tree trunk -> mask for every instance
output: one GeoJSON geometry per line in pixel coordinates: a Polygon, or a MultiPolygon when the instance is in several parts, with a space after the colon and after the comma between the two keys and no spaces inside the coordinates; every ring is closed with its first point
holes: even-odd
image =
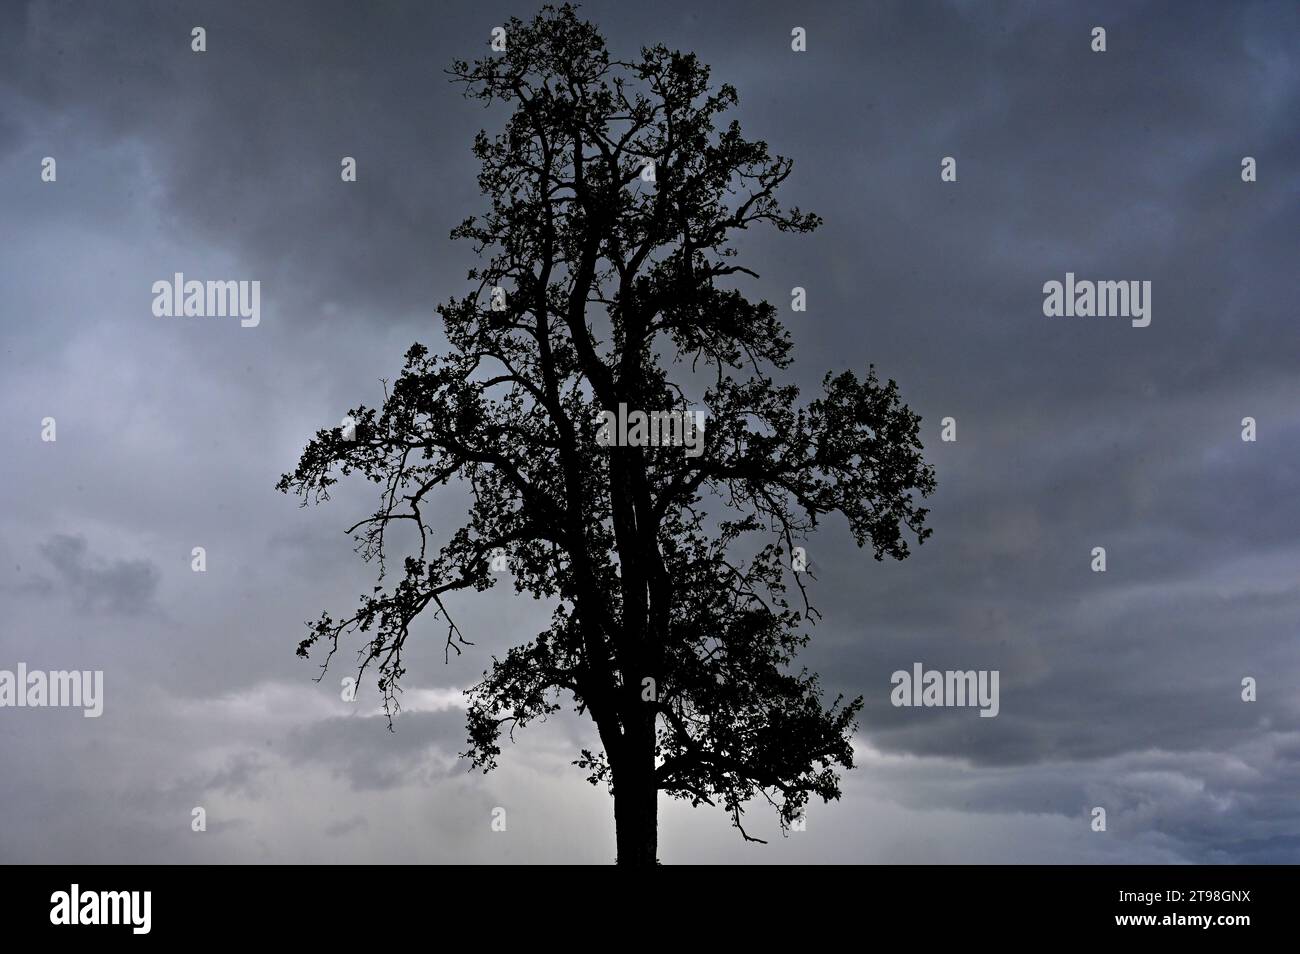
{"type": "Polygon", "coordinates": [[[617,865],[652,866],[657,864],[657,786],[655,776],[654,751],[654,722],[649,723],[649,733],[639,732],[637,737],[625,739],[620,760],[613,765],[613,792],[616,829],[617,865]]]}

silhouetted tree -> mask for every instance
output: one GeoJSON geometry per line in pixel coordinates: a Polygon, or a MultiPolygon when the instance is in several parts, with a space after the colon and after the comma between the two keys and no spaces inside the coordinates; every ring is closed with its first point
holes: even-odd
{"type": "Polygon", "coordinates": [[[415,343],[381,409],[355,408],[356,430],[320,430],[278,488],[319,501],[339,477],[357,471],[383,488],[376,513],[352,528],[364,556],[379,561],[379,584],[346,619],[323,614],[299,647],[300,656],[324,642],[328,664],[347,631],[365,632],[359,671],[373,664],[391,718],[411,624],[422,612],[443,620],[449,649],[465,643],[443,599],[455,591],[491,588],[493,555],[506,560],[517,590],[555,604],[550,628],[497,659],[470,693],[468,759],[486,771],[497,763],[503,726],[513,730],[560,708],[567,696],[595,722],[603,751],[583,751],[576,763],[613,793],[619,863],[657,862],[657,792],[725,808],[741,835],[744,805],[760,795],[777,807],[783,829],[802,813],[809,797],[838,798],[837,766],[852,767],[851,735],[861,699],[823,704],[816,676],[791,666],[812,610],[790,555],[824,515],[842,513],[859,547],[870,542],[876,558],[907,556],[904,527],[923,541],[925,512],[912,497],[933,490],[933,473],[919,455],[918,418],[900,401],[894,381],[826,374],[823,396],[799,407],[797,389],[772,377],[790,365],[791,342],[771,303],[750,301],[728,284],[755,273],[735,262],[734,235],[762,223],[793,233],[812,231],[820,219],[775,201],[792,163],[718,118],[738,101],[732,86],[709,87],[709,69],[693,55],[651,46],[630,62],[612,59],[598,31],[567,5],[507,24],[508,51],[449,70],[468,96],[514,109],[500,136],[478,133],[473,146],[490,210],[459,225],[451,235],[471,240],[483,264],[469,273],[474,290],[439,307],[451,350],[440,356],[415,343]],[[702,453],[694,457],[681,446],[601,446],[597,415],[619,408],[707,413],[702,453]],[[421,511],[432,491],[454,479],[469,483],[474,499],[467,524],[440,538],[421,511]],[[399,581],[385,588],[385,532],[407,520],[416,532],[399,581]],[[795,608],[787,601],[787,578],[802,594],[795,608]]]}

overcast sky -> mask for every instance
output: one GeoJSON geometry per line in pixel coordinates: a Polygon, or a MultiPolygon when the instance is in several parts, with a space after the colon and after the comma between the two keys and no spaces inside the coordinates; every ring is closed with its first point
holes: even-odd
{"type": "MultiPolygon", "coordinates": [[[[739,91],[742,128],[796,161],[784,198],[826,219],[812,237],[746,232],[741,255],[762,276],[746,289],[783,307],[797,347],[793,379],[811,386],[828,370],[878,368],[922,417],[927,456],[938,468],[929,541],[905,562],[878,564],[833,520],[809,547],[823,618],[803,659],[831,689],[867,700],[841,803],[811,807],[806,830],[782,839],[769,809],[756,805],[747,826],[772,844],[744,844],[723,813],[660,802],[664,862],[1300,862],[1300,373],[1300,228],[1300,8],[1294,3],[701,3],[585,3],[616,54],[657,42],[697,53],[739,91]],[[1001,671],[1000,714],[890,706],[890,674],[912,666],[1001,671]],[[1043,284],[1065,277],[1151,281],[1151,323],[1043,316],[1043,284]],[[808,289],[807,313],[787,309],[793,285],[808,289]],[[958,181],[940,182],[942,157],[957,158],[958,181]],[[1107,52],[1091,52],[1091,27],[1107,28],[1107,52]],[[1090,571],[1094,546],[1107,548],[1107,573],[1090,571]],[[792,27],[807,29],[807,52],[790,51],[792,27]],[[1241,181],[1242,157],[1257,159],[1258,182],[1241,181]],[[1107,832],[1090,830],[1092,807],[1107,809],[1107,832]],[[946,416],[957,419],[957,442],[938,440],[946,416]],[[1258,701],[1241,701],[1245,676],[1258,679],[1258,701]],[[1240,439],[1244,416],[1257,419],[1258,441],[1240,439]]],[[[293,652],[309,617],[350,607],[374,580],[342,531],[374,505],[369,485],[344,485],[328,506],[304,509],[272,488],[316,428],[336,426],[349,406],[377,403],[411,341],[442,345],[435,305],[465,288],[473,251],[447,232],[482,207],[469,142],[501,116],[463,99],[442,72],[454,59],[484,56],[493,26],[537,11],[530,3],[99,3],[8,2],[0,15],[0,385],[5,453],[0,454],[0,669],[103,669],[105,713],[0,708],[0,860],[11,862],[611,861],[612,802],[570,764],[594,732],[572,715],[526,730],[490,776],[465,771],[462,690],[501,652],[545,627],[549,608],[496,590],[455,604],[474,648],[445,666],[436,623],[417,628],[397,732],[387,732],[372,684],[353,705],[293,652]],[[261,281],[261,325],[153,317],[151,284],[175,274],[261,281]],[[357,157],[358,182],[340,182],[340,157],[357,157]],[[207,53],[190,52],[191,27],[207,28],[207,53]],[[193,547],[207,549],[207,573],[191,572],[193,547]],[[207,832],[190,831],[193,807],[206,808],[207,832]],[[40,440],[44,417],[56,418],[57,442],[40,440]],[[40,179],[45,156],[57,159],[57,182],[40,179]],[[491,831],[493,808],[506,808],[507,832],[491,831]]],[[[450,491],[439,511],[455,527],[465,499],[450,491]]]]}

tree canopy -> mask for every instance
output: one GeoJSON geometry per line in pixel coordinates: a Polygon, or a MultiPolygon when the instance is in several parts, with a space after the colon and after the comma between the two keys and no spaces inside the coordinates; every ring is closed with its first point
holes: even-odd
{"type": "Polygon", "coordinates": [[[549,627],[495,659],[470,694],[467,759],[487,771],[501,755],[502,737],[569,703],[596,723],[601,747],[580,753],[577,764],[614,793],[620,862],[654,862],[657,793],[722,807],[741,831],[745,804],[760,796],[776,805],[783,827],[799,816],[810,797],[838,798],[838,769],[853,766],[851,736],[862,699],[824,699],[816,677],[793,662],[816,616],[795,551],[825,516],[841,514],[858,546],[899,560],[930,533],[917,499],[934,489],[934,471],[922,460],[917,417],[873,370],[824,376],[821,393],[807,401],[780,376],[792,365],[791,339],[772,303],[747,299],[741,288],[754,272],[738,262],[737,239],[753,227],[810,233],[821,220],[776,199],[793,166],[724,118],[738,97],[692,54],[651,45],[629,60],[614,59],[597,29],[567,4],[506,25],[507,50],[449,69],[466,96],[510,109],[502,131],[473,140],[487,209],[453,229],[478,256],[465,294],[438,307],[449,347],[441,354],[414,343],[381,406],[352,408],[355,427],[320,430],[278,488],[316,501],[354,471],[380,486],[380,506],[353,528],[362,554],[379,565],[378,585],[344,616],[322,613],[298,648],[301,656],[322,648],[326,666],[348,633],[360,632],[359,669],[374,668],[389,712],[398,704],[404,647],[419,616],[441,621],[449,653],[467,644],[447,605],[453,594],[497,586],[492,560],[504,559],[516,589],[554,606],[549,627]],[[599,414],[620,407],[705,415],[702,453],[691,457],[679,446],[603,446],[597,439],[599,414]],[[473,491],[469,517],[458,527],[432,526],[424,514],[432,494],[453,480],[473,491]],[[397,570],[385,534],[406,521],[417,531],[397,570]]]}

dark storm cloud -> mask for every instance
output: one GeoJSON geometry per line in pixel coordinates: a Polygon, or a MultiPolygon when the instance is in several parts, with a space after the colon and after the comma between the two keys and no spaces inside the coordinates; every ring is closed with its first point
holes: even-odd
{"type": "MultiPolygon", "coordinates": [[[[627,4],[584,4],[617,53],[658,41],[696,52],[740,92],[743,129],[796,161],[785,197],[826,219],[812,238],[746,232],[738,247],[762,278],[746,287],[783,308],[797,346],[793,379],[811,391],[824,371],[875,363],[923,416],[927,454],[939,469],[930,540],[903,564],[875,564],[833,520],[809,544],[822,620],[804,657],[831,691],[866,696],[862,737],[877,753],[847,778],[834,834],[772,847],[783,858],[1128,860],[1295,861],[1300,591],[1296,316],[1300,183],[1300,9],[1290,3],[1021,3],[627,4]],[[888,704],[889,674],[912,665],[1001,670],[1001,711],[898,709],[888,704]],[[1070,271],[1082,278],[1151,280],[1153,323],[1042,317],[1042,285],[1070,271]],[[875,816],[945,834],[947,854],[919,834],[896,858],[874,832],[875,816]],[[1122,840],[1088,840],[1087,808],[1106,803],[1122,840]],[[806,315],[785,308],[793,285],[809,290],[806,315]],[[1108,52],[1088,50],[1091,26],[1108,28],[1108,52]],[[789,53],[793,25],[808,29],[808,53],[789,53]],[[1259,702],[1239,701],[1244,675],[1259,678],[1259,702]],[[957,158],[958,182],[939,183],[939,160],[957,158]],[[1259,182],[1239,181],[1244,155],[1259,160],[1259,182]],[[1107,573],[1089,571],[1092,547],[1107,547],[1107,573]],[[957,418],[957,443],[938,441],[944,416],[957,418]],[[1240,441],[1242,417],[1258,419],[1259,441],[1240,441]]],[[[390,735],[380,720],[337,717],[333,684],[291,657],[305,617],[350,606],[372,581],[340,530],[372,508],[367,488],[344,487],[330,506],[301,510],[269,489],[313,430],[377,394],[412,338],[436,344],[435,304],[463,291],[472,251],[447,231],[481,208],[469,140],[501,117],[463,100],[442,72],[452,59],[485,55],[488,31],[531,3],[28,3],[8,7],[0,34],[0,180],[4,347],[0,359],[13,452],[0,459],[0,483],[20,497],[1,539],[15,626],[14,649],[76,647],[120,664],[98,745],[134,765],[143,747],[186,762],[184,771],[148,763],[95,818],[100,858],[308,857],[321,831],[362,858],[368,844],[404,846],[401,821],[379,806],[435,792],[442,825],[483,827],[446,758],[464,748],[463,711],[410,712],[390,735]],[[227,336],[149,318],[147,288],[154,279],[198,271],[264,282],[263,326],[227,336]],[[92,643],[74,618],[45,613],[52,598],[118,616],[163,606],[169,626],[118,626],[92,643]],[[186,838],[195,788],[233,800],[212,818],[215,849],[186,838]],[[209,728],[191,737],[157,728],[136,683],[166,687],[158,708],[209,728]],[[295,771],[325,786],[330,815],[310,815],[295,771]],[[36,443],[30,421],[59,414],[58,448],[36,443]],[[58,186],[37,181],[43,155],[59,158],[58,186]],[[359,182],[339,183],[341,157],[358,158],[359,182]],[[191,574],[188,553],[206,545],[210,571],[191,574]],[[189,52],[192,26],[208,28],[208,53],[189,52]]],[[[493,593],[460,609],[478,647],[444,667],[435,626],[419,626],[408,676],[421,685],[471,685],[492,654],[544,627],[546,610],[493,593]]],[[[50,805],[75,814],[105,766],[73,759],[51,764],[12,734],[0,749],[32,772],[0,783],[9,813],[39,835],[50,805]]],[[[673,814],[665,839],[682,858],[752,859],[720,818],[673,814]]],[[[563,719],[542,768],[586,791],[570,761],[579,731],[563,719]]],[[[0,838],[6,856],[72,858],[76,849],[18,833],[0,838]]],[[[570,796],[554,788],[528,818],[566,818],[570,796]]],[[[47,744],[85,758],[82,729],[62,725],[47,744]]],[[[434,518],[444,527],[463,520],[463,499],[448,494],[434,518]]],[[[586,857],[587,847],[538,845],[532,857],[586,857]]],[[[445,838],[472,858],[497,858],[495,845],[445,838]]],[[[527,805],[532,776],[492,797],[527,805]]],[[[504,758],[523,760],[537,738],[531,728],[504,758]]]]}
{"type": "Polygon", "coordinates": [[[151,607],[160,579],[160,571],[151,561],[143,559],[104,559],[90,554],[85,538],[59,534],[40,546],[40,552],[56,572],[59,582],[52,588],[45,588],[45,592],[87,611],[100,610],[128,615],[141,614],[151,607]]]}
{"type": "Polygon", "coordinates": [[[316,297],[365,307],[364,322],[392,321],[393,312],[429,315],[442,285],[463,279],[466,265],[444,268],[447,231],[477,206],[469,189],[475,171],[468,147],[482,112],[471,108],[446,114],[454,96],[442,71],[482,27],[469,13],[423,4],[396,5],[385,18],[345,1],[277,8],[247,2],[191,5],[148,3],[120,7],[29,3],[23,29],[8,31],[12,104],[30,138],[49,139],[42,122],[60,112],[99,148],[124,140],[148,144],[144,160],[161,189],[172,227],[231,245],[259,267],[262,280],[310,288],[316,297]],[[360,171],[355,190],[338,190],[341,157],[356,156],[360,171]],[[208,29],[209,53],[191,53],[189,33],[196,24],[208,29]]]}

